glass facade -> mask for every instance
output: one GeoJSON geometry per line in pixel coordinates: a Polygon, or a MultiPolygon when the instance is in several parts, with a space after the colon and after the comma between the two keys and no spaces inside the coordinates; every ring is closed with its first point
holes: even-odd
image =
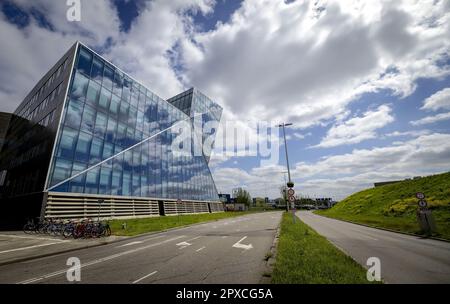
{"type": "MultiPolygon", "coordinates": [[[[191,90],[189,107],[185,111],[161,98],[85,47],[79,46],[58,136],[48,179],[47,190],[55,192],[79,193],[135,197],[211,201],[218,201],[218,194],[208,166],[209,154],[198,155],[194,152],[200,143],[194,138],[201,135],[193,131],[193,110],[208,120],[219,122],[222,109],[197,90],[191,90]],[[190,153],[180,155],[173,150],[179,130],[177,125],[187,121],[190,128],[190,153]]],[[[203,142],[208,135],[203,134],[203,142]]]]}
{"type": "Polygon", "coordinates": [[[205,95],[194,88],[193,88],[176,96],[167,101],[182,111],[191,118],[192,123],[195,127],[196,135],[201,141],[202,150],[207,163],[209,162],[211,151],[214,145],[214,141],[220,121],[222,113],[222,108],[211,100],[205,95]]]}

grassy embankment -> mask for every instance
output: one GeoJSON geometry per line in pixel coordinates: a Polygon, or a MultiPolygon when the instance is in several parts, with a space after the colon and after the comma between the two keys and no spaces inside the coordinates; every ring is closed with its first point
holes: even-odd
{"type": "Polygon", "coordinates": [[[403,232],[420,234],[420,230],[416,217],[417,204],[418,200],[415,197],[416,192],[421,192],[425,193],[429,208],[431,209],[436,222],[437,230],[436,236],[450,240],[450,172],[448,173],[425,177],[417,180],[409,180],[398,183],[365,190],[352,195],[340,202],[334,207],[328,210],[317,211],[317,214],[339,219],[365,224],[376,227],[386,228],[403,232]]]}
{"type": "Polygon", "coordinates": [[[282,220],[280,236],[276,261],[272,277],[272,283],[281,284],[364,284],[369,283],[366,278],[366,270],[351,258],[338,249],[327,240],[301,221],[297,219],[294,225],[292,215],[285,213],[282,220]]]}
{"type": "Polygon", "coordinates": [[[112,234],[120,236],[133,236],[149,232],[155,232],[177,227],[204,222],[217,220],[245,215],[257,212],[255,211],[249,211],[245,212],[231,212],[213,213],[173,216],[167,216],[135,219],[119,220],[114,220],[110,222],[110,225],[112,230],[112,234]],[[122,224],[126,222],[126,229],[122,229],[122,224]]]}

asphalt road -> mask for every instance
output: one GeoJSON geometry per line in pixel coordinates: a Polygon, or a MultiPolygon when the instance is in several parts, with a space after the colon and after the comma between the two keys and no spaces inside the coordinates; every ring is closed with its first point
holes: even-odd
{"type": "Polygon", "coordinates": [[[268,212],[227,219],[125,240],[101,246],[33,260],[11,264],[0,267],[0,283],[43,283],[47,284],[58,283],[68,283],[66,275],[68,269],[67,260],[71,257],[79,258],[81,262],[81,283],[128,283],[132,284],[159,283],[259,283],[265,268],[264,259],[272,244],[278,226],[281,220],[281,212],[268,212]]]}
{"type": "Polygon", "coordinates": [[[450,283],[450,243],[391,232],[367,227],[319,216],[309,212],[298,212],[297,215],[307,224],[357,261],[364,266],[370,257],[378,257],[381,262],[381,276],[386,283],[450,283]]]}

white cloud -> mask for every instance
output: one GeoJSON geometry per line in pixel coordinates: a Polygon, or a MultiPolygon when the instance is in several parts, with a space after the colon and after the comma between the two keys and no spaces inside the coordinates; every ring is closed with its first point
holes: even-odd
{"type": "Polygon", "coordinates": [[[0,111],[14,111],[15,109],[36,83],[56,62],[70,47],[77,40],[82,40],[94,46],[100,46],[104,44],[107,38],[118,31],[119,23],[116,12],[108,1],[84,1],[82,17],[84,21],[80,23],[72,23],[70,31],[68,27],[70,23],[65,19],[67,6],[64,1],[52,1],[48,0],[30,1],[14,1],[25,10],[38,9],[53,24],[55,31],[51,31],[46,28],[40,27],[34,18],[30,18],[30,24],[22,30],[8,22],[4,14],[0,11],[0,36],[5,43],[2,43],[0,55],[0,64],[2,72],[0,74],[0,111]]]}
{"type": "Polygon", "coordinates": [[[296,139],[301,140],[306,138],[307,137],[312,136],[312,134],[313,133],[309,132],[305,134],[300,133],[296,132],[294,132],[293,135],[296,139]]]}
{"type": "Polygon", "coordinates": [[[450,112],[446,112],[448,113],[443,113],[432,116],[428,116],[416,121],[411,121],[410,124],[414,126],[418,126],[436,123],[437,122],[448,120],[450,119],[450,112]]]}
{"type": "Polygon", "coordinates": [[[371,172],[390,173],[416,171],[414,172],[427,171],[431,171],[438,172],[450,169],[450,134],[445,134],[435,133],[428,135],[424,135],[409,141],[405,141],[402,145],[398,145],[369,149],[355,150],[351,153],[327,157],[313,164],[299,163],[296,168],[298,176],[306,177],[319,176],[338,176],[353,175],[371,172]]]}
{"type": "Polygon", "coordinates": [[[139,15],[134,21],[128,33],[120,32],[120,22],[116,8],[110,0],[82,1],[81,22],[69,22],[66,18],[67,6],[65,1],[43,0],[29,1],[21,0],[12,1],[28,14],[33,10],[40,12],[51,24],[52,30],[40,26],[34,17],[30,17],[30,24],[21,29],[10,23],[0,11],[0,36],[4,42],[1,47],[0,62],[2,69],[0,76],[0,111],[13,111],[35,84],[48,70],[70,47],[75,41],[79,40],[100,51],[107,58],[162,97],[167,98],[176,94],[184,89],[173,68],[168,53],[180,41],[188,40],[192,27],[192,20],[187,16],[186,11],[197,11],[204,14],[210,12],[213,6],[213,0],[164,1],[160,0],[141,2],[139,15]]]}
{"type": "Polygon", "coordinates": [[[449,15],[445,2],[382,1],[297,1],[296,2],[267,1],[244,1],[241,8],[233,15],[229,23],[217,25],[216,30],[192,35],[196,43],[185,49],[182,56],[196,59],[181,61],[187,72],[182,76],[185,83],[196,85],[228,107],[234,114],[247,118],[251,116],[261,119],[271,118],[277,121],[293,121],[298,129],[323,123],[346,113],[348,104],[366,92],[375,92],[386,88],[402,98],[414,92],[417,78],[442,77],[449,74],[449,68],[436,63],[448,53],[450,44],[449,15]],[[321,12],[317,11],[319,6],[326,9],[321,12]]]}
{"type": "MultiPolygon", "coordinates": [[[[326,157],[314,163],[298,163],[291,171],[292,177],[296,185],[296,193],[307,194],[311,196],[330,196],[334,198],[341,199],[355,192],[372,187],[374,182],[396,180],[445,172],[450,170],[450,134],[434,133],[388,146],[354,151],[350,153],[326,157]]],[[[221,190],[225,192],[230,191],[234,187],[241,185],[246,185],[253,196],[264,196],[268,194],[272,197],[279,197],[278,187],[284,183],[283,172],[287,169],[283,166],[269,166],[260,168],[254,168],[248,171],[235,168],[218,168],[213,172],[214,178],[221,190]]]]}
{"type": "Polygon", "coordinates": [[[420,109],[427,110],[431,110],[436,111],[440,109],[450,110],[450,88],[447,88],[437,92],[425,100],[424,103],[423,107],[420,109]]]}
{"type": "Polygon", "coordinates": [[[412,130],[414,131],[402,131],[404,132],[397,131],[389,133],[384,136],[389,137],[418,137],[423,135],[427,135],[431,133],[431,131],[429,130],[420,130],[416,131],[412,130]]]}
{"type": "Polygon", "coordinates": [[[321,143],[313,147],[319,147],[326,148],[349,144],[353,144],[377,137],[376,130],[381,128],[394,121],[394,118],[391,113],[391,108],[386,105],[382,105],[378,109],[364,113],[362,117],[355,117],[334,126],[328,131],[326,136],[322,139],[321,143]]]}
{"type": "Polygon", "coordinates": [[[372,187],[375,182],[394,180],[400,180],[417,176],[423,176],[450,171],[450,134],[442,134],[436,133],[422,136],[405,142],[398,142],[389,146],[367,150],[356,150],[348,154],[330,156],[311,164],[299,163],[294,171],[294,176],[301,180],[297,181],[298,190],[303,193],[316,196],[331,196],[338,199],[342,199],[355,192],[372,187]]]}

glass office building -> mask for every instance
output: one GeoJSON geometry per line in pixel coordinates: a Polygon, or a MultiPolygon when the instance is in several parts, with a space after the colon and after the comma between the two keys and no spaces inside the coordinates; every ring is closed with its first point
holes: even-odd
{"type": "MultiPolygon", "coordinates": [[[[33,191],[42,192],[40,214],[47,217],[64,218],[105,217],[134,217],[224,211],[208,166],[211,147],[223,109],[196,89],[191,89],[167,101],[161,98],[79,42],[65,56],[72,65],[66,68],[68,75],[56,89],[55,96],[63,95],[53,110],[44,117],[26,106],[29,102],[24,101],[15,113],[21,120],[27,121],[34,116],[39,116],[43,121],[37,122],[51,143],[51,149],[46,150],[45,174],[41,173],[37,187],[33,191]],[[185,139],[180,142],[179,135],[185,131],[185,139]],[[199,128],[194,127],[198,122],[199,128]]],[[[6,171],[6,180],[15,175],[16,168],[9,166],[8,157],[18,144],[9,144],[0,155],[0,171],[6,171]]],[[[9,186],[2,190],[5,197],[12,199],[18,192],[9,186]]],[[[43,99],[39,97],[26,97],[30,99],[43,99]]],[[[51,93],[46,102],[50,104],[51,93]]],[[[48,108],[45,104],[37,107],[48,108]]]]}

